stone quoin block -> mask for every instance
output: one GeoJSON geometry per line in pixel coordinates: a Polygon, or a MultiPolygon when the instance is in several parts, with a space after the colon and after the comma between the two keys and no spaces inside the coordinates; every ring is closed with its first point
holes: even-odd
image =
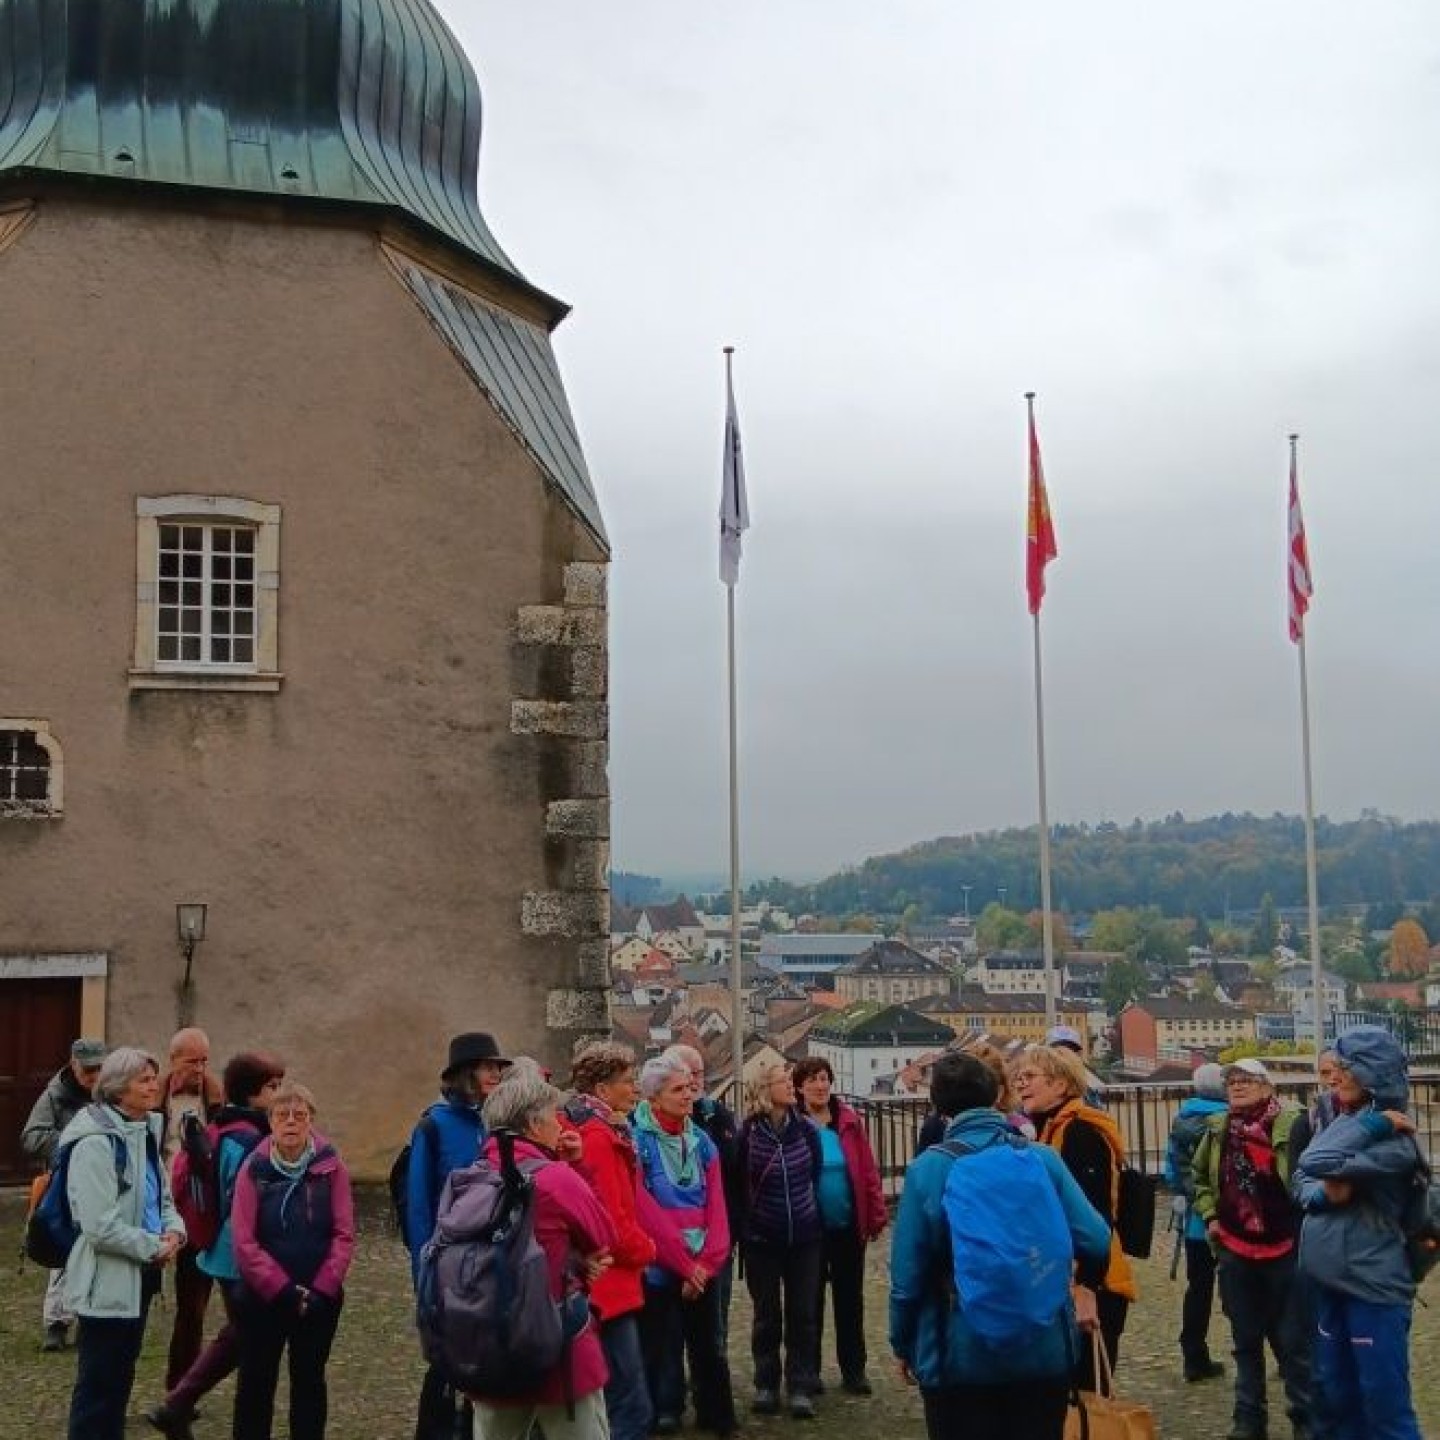
{"type": "Polygon", "coordinates": [[[591,890],[608,891],[610,863],[610,845],[608,840],[589,839],[579,841],[575,848],[573,883],[575,890],[591,890]]]}
{"type": "Polygon", "coordinates": [[[586,941],[577,946],[576,973],[579,986],[585,990],[601,989],[610,986],[611,976],[608,940],[586,941]]]}
{"type": "Polygon", "coordinates": [[[609,901],[607,892],[578,892],[546,891],[526,893],[522,899],[521,912],[521,926],[523,933],[529,936],[556,936],[590,938],[607,934],[609,921],[609,901]]]}
{"type": "Polygon", "coordinates": [[[571,692],[577,699],[604,699],[608,690],[608,650],[604,647],[587,647],[574,647],[571,655],[572,665],[571,692]]]}
{"type": "Polygon", "coordinates": [[[513,733],[523,735],[547,735],[586,740],[603,740],[608,733],[608,707],[602,703],[590,701],[563,702],[530,700],[512,700],[511,729],[513,733]]]}
{"type": "Polygon", "coordinates": [[[565,799],[549,802],[546,812],[546,835],[552,838],[609,839],[610,808],[608,802],[596,799],[565,799]]]}
{"type": "Polygon", "coordinates": [[[607,603],[608,567],[602,564],[575,562],[565,566],[564,580],[565,602],[569,606],[605,609],[607,603]]]}
{"type": "Polygon", "coordinates": [[[588,1031],[607,1033],[610,1028],[609,998],[607,989],[575,989],[553,989],[547,994],[546,1009],[546,1025],[553,1030],[588,1031]]]}
{"type": "Polygon", "coordinates": [[[519,644],[603,647],[608,639],[607,614],[601,610],[536,605],[519,607],[514,634],[519,644]]]}
{"type": "Polygon", "coordinates": [[[608,745],[603,740],[577,745],[572,756],[571,793],[583,798],[608,798],[608,745]]]}

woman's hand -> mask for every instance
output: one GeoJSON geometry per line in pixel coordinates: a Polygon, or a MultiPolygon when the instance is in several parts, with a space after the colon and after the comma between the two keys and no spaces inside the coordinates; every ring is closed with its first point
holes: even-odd
{"type": "Polygon", "coordinates": [[[1380,1112],[1390,1123],[1393,1129],[1398,1133],[1405,1133],[1414,1134],[1416,1130],[1416,1125],[1412,1117],[1403,1112],[1396,1110],[1385,1110],[1380,1112]]]}
{"type": "Polygon", "coordinates": [[[1082,1333],[1090,1334],[1099,1330],[1098,1304],[1096,1292],[1088,1287],[1076,1285],[1072,1288],[1077,1324],[1082,1333]]]}
{"type": "Polygon", "coordinates": [[[583,1265],[586,1282],[592,1284],[613,1265],[613,1258],[610,1252],[602,1249],[584,1258],[583,1265]]]}
{"type": "Polygon", "coordinates": [[[163,1266],[171,1262],[183,1247],[185,1243],[184,1237],[177,1231],[166,1231],[161,1235],[158,1248],[153,1258],[152,1263],[163,1266]]]}
{"type": "Polygon", "coordinates": [[[691,1274],[682,1284],[682,1297],[686,1300],[693,1301],[703,1294],[709,1283],[711,1277],[703,1266],[696,1265],[691,1274]]]}
{"type": "Polygon", "coordinates": [[[1321,1181],[1327,1203],[1338,1208],[1349,1204],[1353,1197],[1353,1185],[1349,1180],[1327,1178],[1321,1181]]]}
{"type": "Polygon", "coordinates": [[[577,1163],[581,1160],[583,1153],[583,1143],[578,1131],[562,1131],[559,1139],[556,1144],[555,1152],[558,1159],[571,1164],[577,1163]]]}

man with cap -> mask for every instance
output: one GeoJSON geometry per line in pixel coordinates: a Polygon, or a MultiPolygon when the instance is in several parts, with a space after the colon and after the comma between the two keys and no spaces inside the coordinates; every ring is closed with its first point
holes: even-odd
{"type": "MultiPolygon", "coordinates": [[[[49,1082],[32,1109],[21,1135],[22,1150],[42,1168],[48,1168],[53,1162],[60,1135],[73,1118],[91,1099],[92,1090],[108,1050],[104,1042],[97,1039],[79,1038],[72,1043],[69,1061],[49,1082]]],[[[65,1349],[73,1316],[67,1312],[63,1300],[63,1270],[51,1271],[42,1306],[44,1333],[42,1349],[47,1352],[58,1352],[65,1349]]]]}
{"type": "Polygon", "coordinates": [[[1309,1122],[1303,1107],[1277,1096],[1265,1065],[1256,1058],[1234,1060],[1224,1071],[1228,1111],[1211,1117],[1194,1156],[1195,1207],[1216,1254],[1218,1290],[1232,1333],[1236,1372],[1232,1426],[1226,1440],[1267,1440],[1265,1349],[1267,1341],[1280,1368],[1294,1440],[1309,1440],[1311,1423],[1311,1372],[1306,1287],[1297,1283],[1297,1243],[1301,1219],[1291,1195],[1292,1172],[1309,1139],[1309,1122]]]}
{"type": "MultiPolygon", "coordinates": [[[[404,1239],[411,1256],[412,1277],[418,1276],[420,1252],[433,1232],[444,1181],[451,1171],[474,1164],[487,1137],[481,1117],[481,1106],[510,1064],[491,1033],[469,1032],[452,1037],[441,1079],[441,1098],[426,1109],[412,1133],[407,1177],[404,1239]]],[[[415,1440],[452,1440],[457,1433],[457,1397],[437,1368],[428,1368],[420,1394],[415,1440]]],[[[468,1413],[461,1422],[468,1436],[468,1413]]]]}
{"type": "Polygon", "coordinates": [[[1192,1162],[1211,1118],[1227,1112],[1224,1069],[1217,1063],[1200,1064],[1192,1078],[1194,1094],[1181,1103],[1169,1136],[1165,1168],[1166,1180],[1175,1195],[1181,1233],[1177,1245],[1183,1242],[1186,1276],[1186,1287],[1182,1305],[1182,1327],[1179,1338],[1185,1379],[1191,1383],[1216,1378],[1224,1374],[1224,1365],[1211,1357],[1208,1340],[1215,1284],[1216,1260],[1206,1234],[1206,1225],[1196,1210],[1192,1162]]]}

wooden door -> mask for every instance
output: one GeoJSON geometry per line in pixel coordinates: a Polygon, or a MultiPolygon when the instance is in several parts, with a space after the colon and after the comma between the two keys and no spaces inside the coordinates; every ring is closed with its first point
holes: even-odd
{"type": "Polygon", "coordinates": [[[28,1177],[35,1167],[20,1149],[20,1133],[35,1102],[57,1070],[68,1062],[70,1045],[80,1032],[82,982],[78,977],[0,980],[0,1184],[15,1183],[28,1177]]]}

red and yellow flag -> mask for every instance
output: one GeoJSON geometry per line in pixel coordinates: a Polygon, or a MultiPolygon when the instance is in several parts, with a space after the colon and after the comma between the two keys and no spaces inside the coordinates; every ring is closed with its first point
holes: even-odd
{"type": "Polygon", "coordinates": [[[1032,400],[1029,415],[1029,484],[1026,565],[1026,585],[1030,615],[1038,615],[1045,592],[1044,570],[1046,565],[1059,555],[1046,490],[1040,449],[1035,424],[1032,400]]]}

